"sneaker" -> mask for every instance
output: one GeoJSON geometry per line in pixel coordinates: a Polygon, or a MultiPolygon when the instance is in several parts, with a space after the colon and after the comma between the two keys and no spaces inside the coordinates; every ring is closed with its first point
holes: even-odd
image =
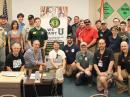
{"type": "Polygon", "coordinates": [[[108,97],[108,90],[104,90],[104,95],[107,97],[108,97]]]}
{"type": "Polygon", "coordinates": [[[92,87],[92,84],[90,83],[89,82],[88,87],[92,87]]]}
{"type": "Polygon", "coordinates": [[[76,79],[75,81],[75,85],[78,86],[82,85],[83,83],[80,79],[76,79]]]}

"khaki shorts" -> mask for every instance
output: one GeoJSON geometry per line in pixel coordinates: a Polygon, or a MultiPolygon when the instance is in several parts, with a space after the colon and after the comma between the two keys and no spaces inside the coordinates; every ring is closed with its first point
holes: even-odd
{"type": "MultiPolygon", "coordinates": [[[[97,90],[102,91],[104,89],[99,79],[99,76],[97,76],[97,90]]],[[[113,73],[108,73],[107,77],[106,78],[106,79],[109,83],[109,80],[112,80],[113,77],[113,73]]]]}

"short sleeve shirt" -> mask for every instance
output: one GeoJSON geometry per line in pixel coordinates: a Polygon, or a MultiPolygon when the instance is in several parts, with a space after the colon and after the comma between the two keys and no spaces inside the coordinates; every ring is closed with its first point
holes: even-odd
{"type": "Polygon", "coordinates": [[[35,40],[39,40],[40,42],[40,47],[43,47],[44,45],[44,41],[48,39],[47,31],[45,29],[41,28],[39,29],[41,30],[39,30],[34,27],[35,28],[33,28],[29,31],[28,40],[30,40],[32,42],[35,40]]]}
{"type": "Polygon", "coordinates": [[[8,66],[14,71],[19,71],[20,70],[21,66],[25,65],[25,63],[24,58],[22,54],[20,54],[16,57],[11,53],[9,54],[8,55],[6,61],[6,66],[8,66]]]}
{"type": "Polygon", "coordinates": [[[76,54],[79,50],[79,47],[76,45],[74,44],[70,46],[66,45],[64,46],[63,51],[65,52],[66,56],[66,58],[67,64],[71,64],[75,61],[76,55],[76,54]]]}
{"type": "Polygon", "coordinates": [[[89,51],[88,51],[84,54],[80,51],[76,53],[76,62],[80,64],[84,69],[89,67],[89,65],[93,65],[93,53],[89,51]]]}
{"type": "Polygon", "coordinates": [[[114,56],[112,50],[108,48],[106,48],[104,54],[101,55],[99,50],[95,52],[93,62],[94,60],[94,64],[97,64],[98,67],[101,72],[106,72],[108,69],[110,61],[114,61],[114,56]],[[101,64],[101,62],[102,62],[102,63],[101,64]]]}
{"type": "Polygon", "coordinates": [[[52,59],[53,59],[54,63],[58,63],[56,64],[61,65],[63,61],[63,59],[67,58],[66,57],[65,53],[63,52],[65,51],[60,50],[59,49],[57,53],[55,50],[53,50],[49,52],[49,58],[52,59]]]}
{"type": "Polygon", "coordinates": [[[121,66],[122,71],[124,69],[126,69],[129,74],[130,72],[130,51],[126,57],[125,58],[124,53],[121,53],[119,56],[118,61],[118,65],[121,66]]]}

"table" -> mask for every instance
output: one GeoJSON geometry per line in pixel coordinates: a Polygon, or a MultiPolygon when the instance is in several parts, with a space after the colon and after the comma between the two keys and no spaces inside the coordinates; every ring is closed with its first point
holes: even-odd
{"type": "Polygon", "coordinates": [[[44,73],[43,72],[43,77],[40,82],[41,83],[35,83],[35,80],[33,79],[28,78],[23,81],[23,97],[31,97],[46,96],[61,96],[63,97],[63,81],[57,81],[55,78],[55,73],[53,72],[46,72],[48,73],[44,73]],[[45,74],[47,75],[45,76],[44,76],[45,74]]]}
{"type": "Polygon", "coordinates": [[[24,73],[22,72],[13,72],[3,71],[5,72],[1,72],[0,75],[0,96],[2,95],[11,94],[9,95],[14,95],[18,97],[21,97],[21,84],[24,73]],[[8,75],[8,74],[12,74],[13,75],[8,75]]]}

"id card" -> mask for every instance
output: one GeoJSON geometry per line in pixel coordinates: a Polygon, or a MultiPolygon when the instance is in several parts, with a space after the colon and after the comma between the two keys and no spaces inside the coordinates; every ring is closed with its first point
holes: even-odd
{"type": "Polygon", "coordinates": [[[99,67],[103,67],[103,63],[102,60],[99,60],[98,65],[99,67]]]}

